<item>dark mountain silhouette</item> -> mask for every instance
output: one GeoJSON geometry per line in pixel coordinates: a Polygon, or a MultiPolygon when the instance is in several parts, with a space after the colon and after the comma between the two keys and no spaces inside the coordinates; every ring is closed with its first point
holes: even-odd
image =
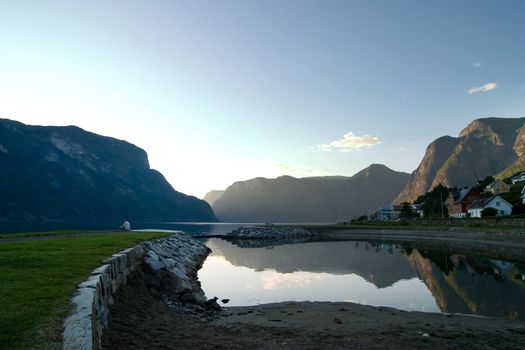
{"type": "Polygon", "coordinates": [[[246,181],[237,182],[227,188],[221,197],[214,202],[212,206],[218,218],[223,221],[238,222],[330,222],[347,221],[356,216],[369,214],[374,211],[380,206],[391,202],[407,183],[410,174],[394,171],[383,165],[374,164],[351,177],[338,176],[299,178],[284,176],[275,179],[257,178],[246,181]]]}
{"type": "Polygon", "coordinates": [[[461,187],[476,184],[477,180],[490,176],[506,177],[514,174],[515,172],[525,170],[525,118],[486,118],[474,120],[456,137],[445,136],[437,139],[428,146],[423,159],[417,169],[413,172],[407,185],[395,200],[396,203],[415,200],[418,196],[432,189],[440,183],[449,187],[461,187]]]}
{"type": "Polygon", "coordinates": [[[150,168],[146,152],[127,142],[87,132],[75,126],[59,127],[31,126],[5,119],[0,120],[0,221],[109,221],[126,219],[136,221],[216,221],[215,217],[208,203],[175,191],[160,173],[150,168]]]}

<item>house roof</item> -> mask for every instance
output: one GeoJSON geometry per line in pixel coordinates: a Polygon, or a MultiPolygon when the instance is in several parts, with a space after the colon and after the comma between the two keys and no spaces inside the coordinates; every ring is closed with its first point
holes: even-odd
{"type": "Polygon", "coordinates": [[[510,186],[508,185],[504,182],[500,180],[496,180],[494,181],[488,185],[486,187],[487,190],[492,188],[496,186],[496,185],[501,183],[502,184],[506,185],[504,186],[510,186]]]}
{"type": "Polygon", "coordinates": [[[493,198],[494,197],[490,197],[488,198],[481,198],[477,200],[475,200],[472,204],[468,206],[467,210],[474,209],[478,209],[485,208],[485,207],[493,198]]]}
{"type": "Polygon", "coordinates": [[[474,188],[472,187],[466,187],[459,190],[454,193],[454,201],[457,203],[459,203],[463,201],[471,191],[474,188]]]}
{"type": "Polygon", "coordinates": [[[483,209],[487,207],[489,203],[498,198],[498,199],[507,204],[509,205],[511,204],[506,201],[500,196],[498,195],[487,198],[481,198],[475,201],[470,205],[468,206],[467,210],[479,209],[483,209]]]}

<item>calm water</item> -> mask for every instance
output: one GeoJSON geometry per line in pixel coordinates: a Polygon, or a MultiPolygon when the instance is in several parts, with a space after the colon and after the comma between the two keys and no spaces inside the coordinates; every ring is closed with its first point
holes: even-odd
{"type": "MultiPolygon", "coordinates": [[[[243,225],[251,225],[249,224],[223,223],[205,223],[183,222],[131,222],[131,228],[134,230],[155,230],[178,231],[183,231],[195,235],[223,235],[243,225]]],[[[32,222],[6,223],[0,222],[0,233],[33,232],[64,230],[111,230],[116,229],[123,223],[116,221],[114,222],[99,223],[65,222],[56,222],[36,223],[32,222]]]]}
{"type": "Polygon", "coordinates": [[[434,249],[415,249],[393,244],[349,241],[303,243],[257,248],[241,248],[223,239],[209,239],[204,242],[213,250],[198,275],[207,297],[229,298],[231,306],[253,305],[260,303],[286,301],[348,301],[377,306],[389,306],[405,310],[474,314],[515,319],[525,319],[525,264],[511,261],[492,259],[486,257],[451,254],[434,249]]]}

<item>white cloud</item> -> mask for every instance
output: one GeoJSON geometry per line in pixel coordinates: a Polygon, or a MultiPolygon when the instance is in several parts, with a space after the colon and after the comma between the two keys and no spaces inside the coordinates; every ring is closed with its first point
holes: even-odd
{"type": "Polygon", "coordinates": [[[483,64],[482,62],[474,62],[473,64],[472,62],[472,67],[477,68],[481,68],[483,64]]]}
{"type": "Polygon", "coordinates": [[[342,152],[348,152],[354,150],[368,149],[381,143],[379,137],[370,135],[363,135],[361,136],[355,135],[350,131],[341,138],[333,141],[327,144],[321,144],[316,146],[317,149],[324,151],[339,150],[342,152]]]}
{"type": "Polygon", "coordinates": [[[494,82],[490,82],[492,83],[487,83],[481,86],[477,87],[473,87],[468,90],[468,94],[470,95],[478,93],[483,93],[488,92],[497,88],[498,86],[498,84],[494,82]]]}
{"type": "Polygon", "coordinates": [[[261,278],[262,286],[264,290],[269,290],[298,287],[303,288],[308,286],[314,283],[312,282],[325,280],[327,278],[327,274],[319,273],[302,272],[286,273],[280,273],[273,271],[265,271],[261,278]]]}

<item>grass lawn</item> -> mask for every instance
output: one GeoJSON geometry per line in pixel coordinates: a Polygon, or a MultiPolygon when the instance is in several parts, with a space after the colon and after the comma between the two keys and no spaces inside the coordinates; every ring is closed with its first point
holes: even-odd
{"type": "Polygon", "coordinates": [[[65,230],[60,231],[55,231],[33,232],[11,233],[0,233],[0,240],[6,238],[34,237],[51,236],[58,235],[64,235],[83,234],[93,232],[116,232],[114,231],[97,231],[65,230]]]}
{"type": "Polygon", "coordinates": [[[61,348],[62,327],[63,321],[70,309],[69,301],[78,284],[87,278],[93,269],[101,265],[103,260],[116,252],[135,245],[141,241],[157,237],[167,236],[167,233],[137,233],[109,232],[102,235],[55,238],[46,240],[0,243],[0,349],[54,349],[61,348]]]}

